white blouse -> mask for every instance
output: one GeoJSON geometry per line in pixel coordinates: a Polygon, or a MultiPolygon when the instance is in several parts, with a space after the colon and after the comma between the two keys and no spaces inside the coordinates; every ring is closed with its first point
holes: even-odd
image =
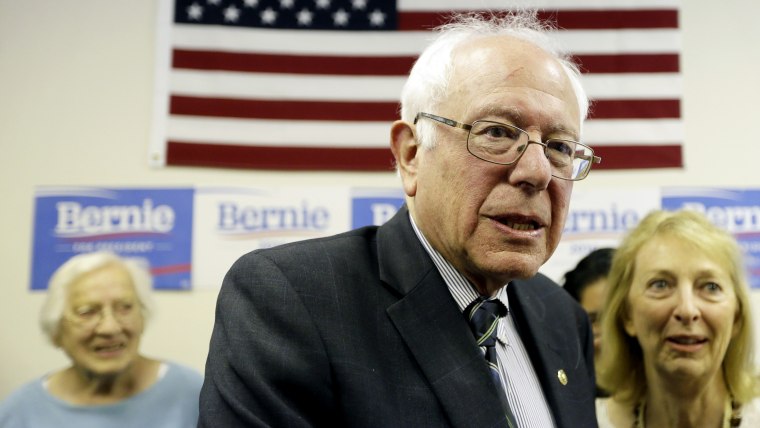
{"type": "MultiPolygon", "coordinates": [[[[760,427],[760,397],[756,397],[756,398],[743,405],[741,410],[742,420],[739,428],[755,428],[760,427]]],[[[615,427],[609,419],[607,408],[610,398],[598,398],[596,401],[596,410],[598,425],[599,428],[631,428],[629,427],[615,427]]]]}

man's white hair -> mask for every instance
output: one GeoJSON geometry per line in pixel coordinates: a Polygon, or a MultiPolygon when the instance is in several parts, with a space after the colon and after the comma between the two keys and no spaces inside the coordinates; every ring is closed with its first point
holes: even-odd
{"type": "MultiPolygon", "coordinates": [[[[534,44],[556,58],[566,72],[578,101],[580,114],[579,120],[582,125],[588,114],[589,100],[580,82],[581,76],[580,70],[567,53],[559,47],[551,35],[554,28],[550,25],[539,20],[535,11],[524,10],[511,13],[486,15],[475,13],[454,15],[450,22],[436,28],[434,40],[421,54],[415,63],[403,88],[401,96],[401,119],[412,124],[418,112],[435,112],[437,106],[446,99],[453,68],[453,51],[463,43],[482,38],[496,36],[510,36],[534,44]]],[[[417,134],[420,144],[426,148],[432,148],[435,144],[435,125],[430,121],[422,121],[417,123],[417,134]]]]}

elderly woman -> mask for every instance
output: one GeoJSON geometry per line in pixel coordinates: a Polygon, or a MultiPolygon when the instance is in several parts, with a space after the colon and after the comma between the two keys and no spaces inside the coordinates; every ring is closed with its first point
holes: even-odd
{"type": "Polygon", "coordinates": [[[38,379],[15,391],[0,407],[0,427],[9,428],[65,426],[70,427],[196,427],[198,412],[198,400],[202,379],[199,373],[179,365],[143,357],[139,352],[140,339],[151,310],[151,274],[138,260],[121,258],[112,253],[98,252],[78,255],[65,262],[52,276],[40,319],[42,328],[53,344],[63,350],[71,360],[71,366],[38,379]]]}
{"type": "Polygon", "coordinates": [[[670,212],[657,211],[648,215],[623,241],[615,253],[609,277],[609,287],[602,317],[602,340],[604,351],[601,356],[598,383],[613,396],[596,402],[600,427],[634,428],[643,427],[697,427],[701,428],[744,427],[760,427],[760,403],[752,358],[752,322],[741,251],[734,239],[698,213],[687,211],[670,212]]]}

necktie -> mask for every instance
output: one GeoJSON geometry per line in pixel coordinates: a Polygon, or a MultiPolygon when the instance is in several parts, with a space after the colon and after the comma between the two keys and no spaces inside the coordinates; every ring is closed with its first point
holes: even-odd
{"type": "Polygon", "coordinates": [[[501,382],[498,367],[495,347],[496,343],[498,322],[500,318],[507,315],[508,311],[506,307],[498,300],[488,300],[481,296],[470,304],[464,311],[471,329],[478,345],[482,347],[485,351],[485,359],[488,364],[490,373],[504,407],[506,415],[507,421],[510,427],[517,427],[515,420],[508,403],[505,392],[501,382]]]}

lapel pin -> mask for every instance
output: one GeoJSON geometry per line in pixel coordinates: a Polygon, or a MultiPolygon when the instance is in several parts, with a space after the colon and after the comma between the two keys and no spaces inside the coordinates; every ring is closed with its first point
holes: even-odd
{"type": "Polygon", "coordinates": [[[567,385],[568,381],[568,378],[564,370],[562,369],[561,369],[557,372],[557,376],[559,381],[562,385],[567,385]]]}

